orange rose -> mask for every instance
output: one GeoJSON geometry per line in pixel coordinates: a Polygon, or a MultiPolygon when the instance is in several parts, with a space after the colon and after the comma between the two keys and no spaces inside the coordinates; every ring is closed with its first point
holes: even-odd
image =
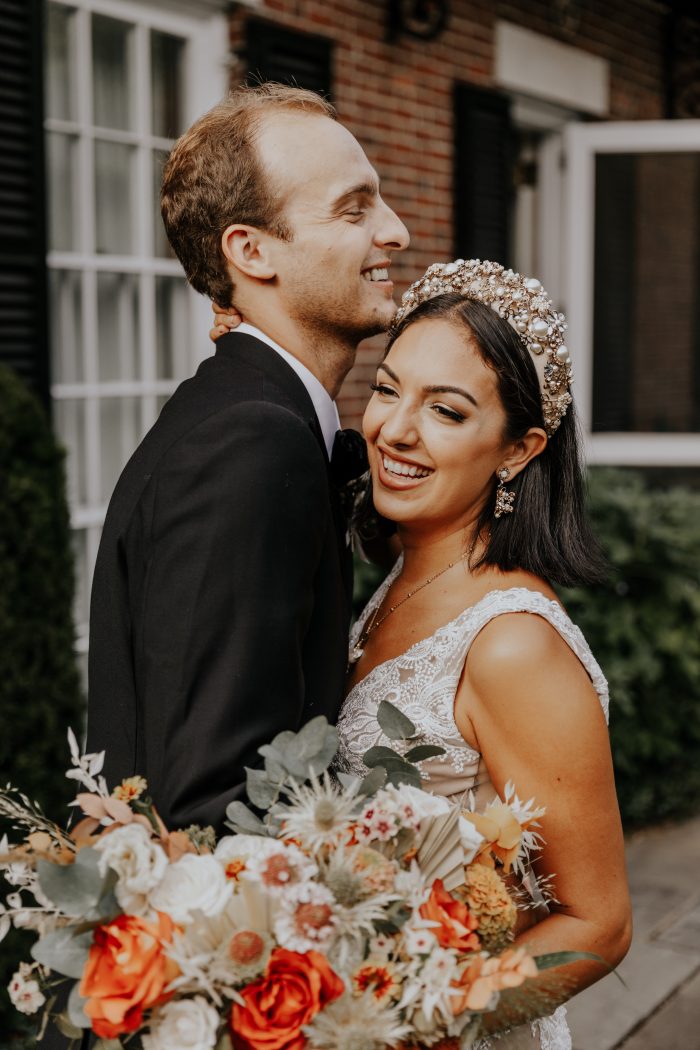
{"type": "Polygon", "coordinates": [[[175,963],[164,954],[164,945],[172,940],[174,925],[170,917],[162,913],[157,913],[157,922],[149,922],[139,917],[123,914],[108,924],[95,928],[93,942],[80,986],[80,994],[87,999],[84,1012],[91,1018],[93,1032],[101,1038],[116,1038],[125,1033],[136,1031],[142,1023],[143,1011],[170,997],[163,991],[179,972],[175,963]]]}
{"type": "Polygon", "coordinates": [[[278,948],[272,953],[263,978],[243,989],[241,994],[246,1003],[244,1007],[235,1002],[232,1008],[231,1029],[236,1050],[302,1050],[307,1041],[300,1029],[328,1004],[338,998],[344,992],[344,983],[331,969],[323,956],[313,951],[302,954],[278,948]]]}
{"type": "Polygon", "coordinates": [[[445,889],[441,880],[436,880],[433,884],[430,896],[420,908],[422,918],[438,923],[440,925],[429,928],[443,948],[454,948],[462,952],[466,952],[479,949],[480,945],[477,935],[473,932],[477,927],[478,923],[465,904],[457,900],[445,889]]]}

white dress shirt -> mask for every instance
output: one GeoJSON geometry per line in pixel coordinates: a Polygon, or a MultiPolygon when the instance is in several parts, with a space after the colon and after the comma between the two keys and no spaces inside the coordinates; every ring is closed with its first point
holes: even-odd
{"type": "Polygon", "coordinates": [[[267,344],[281,356],[297,374],[303,383],[312,401],[321,430],[329,459],[330,459],[336,432],[340,429],[340,420],[336,404],[320,381],[303,363],[283,348],[258,328],[248,323],[242,323],[234,331],[241,334],[248,334],[267,344]]]}

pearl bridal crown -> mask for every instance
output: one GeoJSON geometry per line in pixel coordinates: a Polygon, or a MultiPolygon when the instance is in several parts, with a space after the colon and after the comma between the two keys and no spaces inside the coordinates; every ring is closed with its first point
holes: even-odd
{"type": "Polygon", "coordinates": [[[564,315],[555,311],[551,300],[537,278],[528,278],[495,262],[459,259],[450,263],[435,263],[404,293],[401,304],[392,323],[391,331],[395,332],[402,320],[424,302],[442,295],[452,293],[487,304],[510,324],[532,355],[540,384],[545,429],[549,437],[554,434],[572,401],[569,387],[573,377],[569,353],[563,339],[567,327],[564,315]]]}

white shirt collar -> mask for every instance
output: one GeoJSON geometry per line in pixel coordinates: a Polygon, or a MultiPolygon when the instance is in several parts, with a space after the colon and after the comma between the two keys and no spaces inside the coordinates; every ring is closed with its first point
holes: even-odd
{"type": "Polygon", "coordinates": [[[304,385],[312,401],[321,430],[329,459],[330,459],[336,432],[340,429],[340,420],[336,404],[332,399],[326,389],[312,372],[299,360],[283,348],[258,328],[248,323],[242,323],[235,329],[236,333],[251,335],[268,345],[282,357],[296,373],[304,385]]]}

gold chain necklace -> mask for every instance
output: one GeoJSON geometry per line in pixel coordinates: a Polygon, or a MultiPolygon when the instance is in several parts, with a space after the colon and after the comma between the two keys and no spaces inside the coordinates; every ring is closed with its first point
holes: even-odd
{"type": "Polygon", "coordinates": [[[458,559],[450,563],[424,581],[417,587],[410,591],[377,620],[377,615],[381,606],[380,602],[370,619],[361,632],[359,637],[350,654],[350,666],[354,664],[362,657],[366,643],[370,635],[396,610],[417,593],[445,573],[460,561],[471,558],[476,544],[474,540],[467,552],[458,559]]]}

